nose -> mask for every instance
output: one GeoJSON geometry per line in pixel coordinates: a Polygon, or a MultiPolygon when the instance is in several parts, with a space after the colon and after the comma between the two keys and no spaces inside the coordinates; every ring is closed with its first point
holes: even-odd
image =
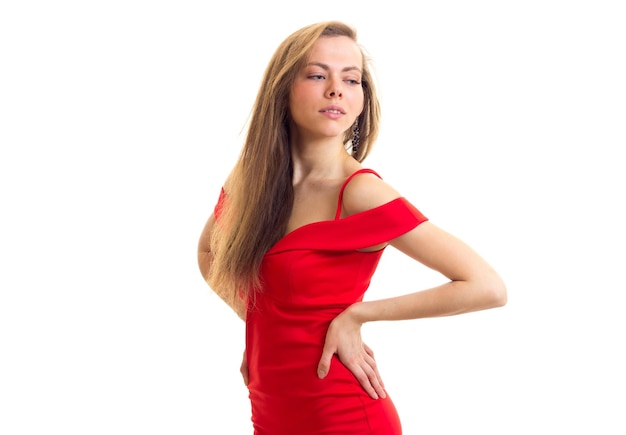
{"type": "Polygon", "coordinates": [[[336,80],[330,80],[329,83],[327,90],[327,97],[332,98],[340,98],[342,97],[342,93],[341,82],[336,80]]]}

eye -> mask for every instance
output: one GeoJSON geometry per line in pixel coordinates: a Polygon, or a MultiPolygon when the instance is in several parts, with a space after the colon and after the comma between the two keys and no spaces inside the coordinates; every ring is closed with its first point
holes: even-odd
{"type": "Polygon", "coordinates": [[[312,74],[308,76],[309,79],[316,80],[323,80],[325,77],[323,75],[319,74],[312,74]]]}
{"type": "Polygon", "coordinates": [[[345,81],[350,84],[353,85],[359,85],[362,83],[359,80],[355,79],[346,79],[345,81]]]}

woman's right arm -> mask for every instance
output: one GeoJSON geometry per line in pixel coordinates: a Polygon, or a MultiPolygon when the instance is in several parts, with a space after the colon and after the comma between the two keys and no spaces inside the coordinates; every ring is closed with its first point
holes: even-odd
{"type": "MultiPolygon", "coordinates": [[[[220,297],[225,302],[234,310],[239,317],[245,321],[246,308],[244,302],[238,298],[234,301],[230,298],[224,297],[223,293],[221,293],[214,288],[209,281],[208,274],[210,268],[212,257],[210,249],[210,236],[212,227],[215,223],[215,218],[213,214],[211,214],[204,227],[201,234],[198,245],[198,266],[203,277],[207,283],[220,297]]],[[[240,369],[245,385],[248,386],[248,371],[246,355],[244,351],[240,369]]]]}
{"type": "Polygon", "coordinates": [[[212,290],[216,292],[224,302],[226,302],[236,313],[241,319],[245,320],[246,310],[245,301],[237,297],[233,298],[229,297],[213,286],[209,279],[209,274],[212,258],[210,247],[210,237],[212,228],[216,221],[215,216],[211,214],[202,231],[198,244],[198,266],[203,277],[212,290]]]}

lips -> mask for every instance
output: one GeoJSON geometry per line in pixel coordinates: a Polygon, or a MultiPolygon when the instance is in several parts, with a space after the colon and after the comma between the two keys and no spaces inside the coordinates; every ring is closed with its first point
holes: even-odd
{"type": "Polygon", "coordinates": [[[341,107],[337,106],[329,106],[320,110],[320,112],[324,113],[328,113],[340,115],[345,115],[346,113],[341,107]]]}

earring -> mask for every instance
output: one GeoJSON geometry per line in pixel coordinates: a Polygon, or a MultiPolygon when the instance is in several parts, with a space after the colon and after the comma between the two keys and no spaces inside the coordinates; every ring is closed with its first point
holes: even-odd
{"type": "Polygon", "coordinates": [[[353,135],[351,143],[352,143],[352,156],[355,156],[358,150],[359,140],[359,136],[360,130],[359,132],[358,117],[352,129],[352,131],[353,135]]]}

